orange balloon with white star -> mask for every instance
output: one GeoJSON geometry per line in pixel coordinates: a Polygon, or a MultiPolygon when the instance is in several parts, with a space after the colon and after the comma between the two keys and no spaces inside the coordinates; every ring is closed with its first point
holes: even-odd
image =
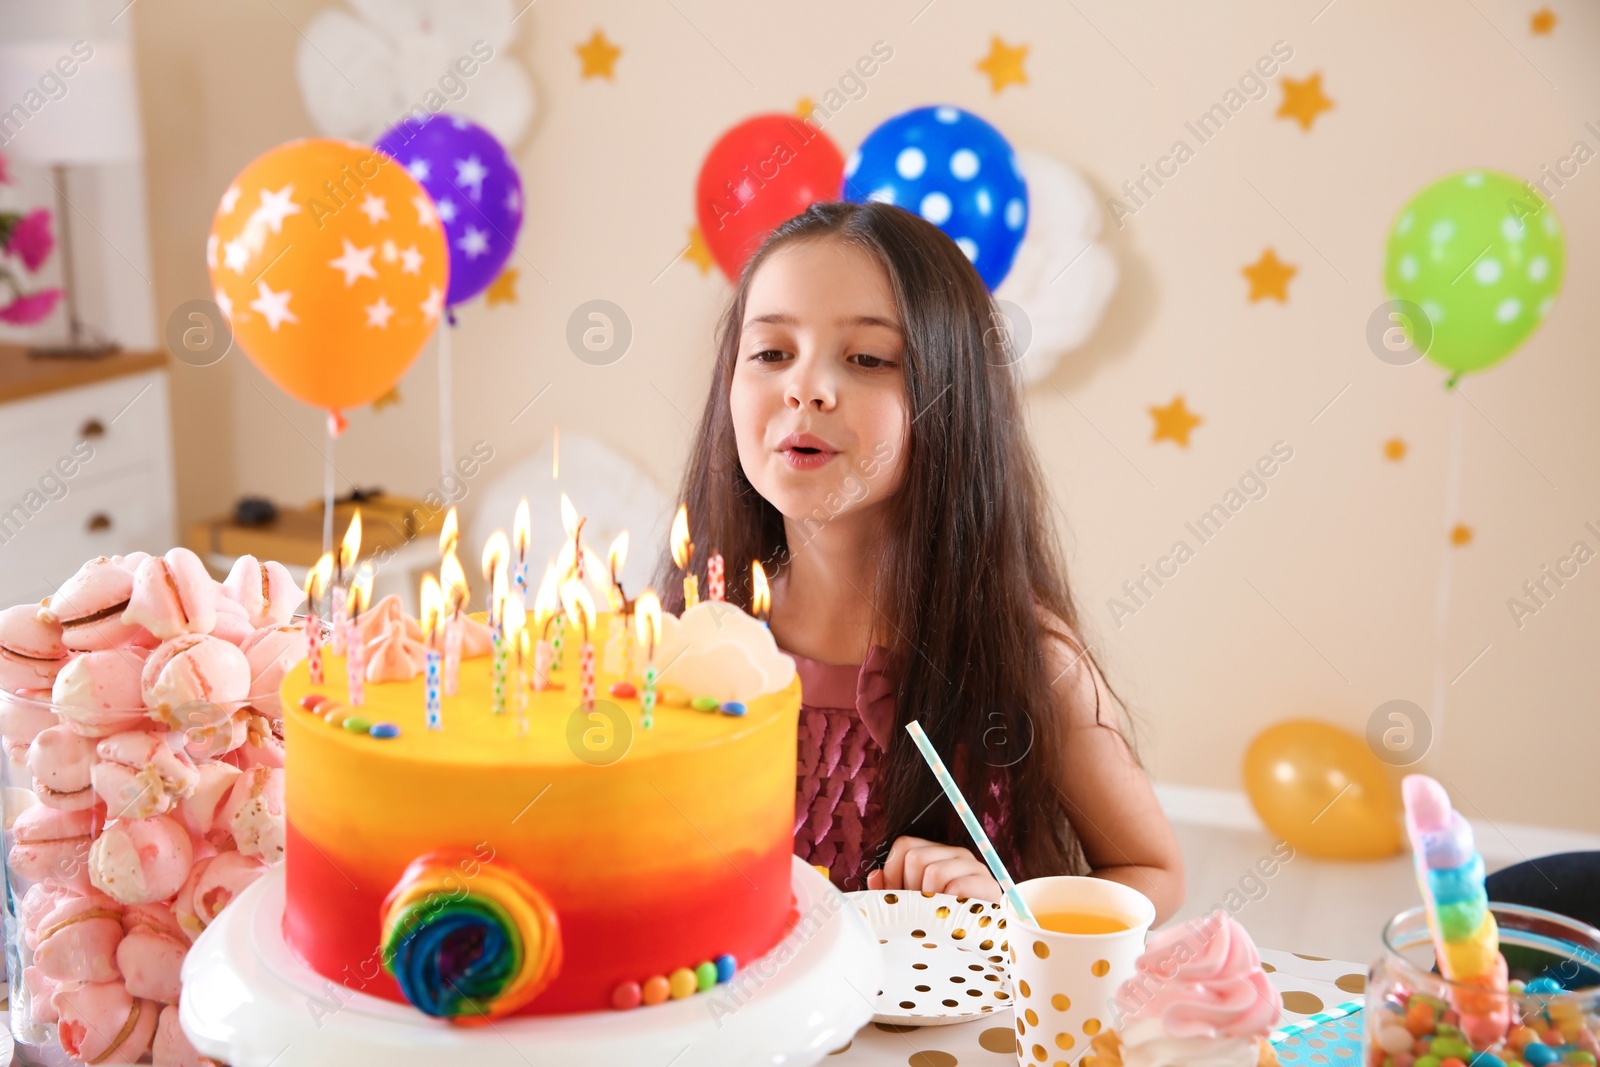
{"type": "Polygon", "coordinates": [[[428,193],[396,161],[367,144],[321,138],[292,141],[270,150],[248,165],[223,195],[212,224],[206,253],[214,297],[244,351],[278,387],[301,401],[334,413],[370,402],[392,389],[438,326],[448,285],[448,257],[443,230],[428,193]]]}

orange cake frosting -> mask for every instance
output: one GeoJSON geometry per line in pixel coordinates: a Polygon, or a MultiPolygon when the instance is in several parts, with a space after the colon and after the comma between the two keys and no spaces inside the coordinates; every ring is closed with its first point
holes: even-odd
{"type": "MultiPolygon", "coordinates": [[[[450,1016],[427,998],[439,991],[402,988],[410,951],[471,966],[440,995],[472,994],[456,986],[485,978],[477,958],[512,969],[489,984],[536,994],[510,1013],[551,1014],[646,1004],[708,988],[772,949],[793,922],[790,881],[800,680],[741,703],[700,711],[667,687],[648,730],[641,726],[641,704],[617,675],[599,671],[594,709],[580,708],[578,637],[568,628],[563,667],[551,675],[555,688],[527,692],[526,731],[520,730],[514,665],[504,714],[496,714],[491,657],[463,660],[458,695],[442,697],[440,729],[425,726],[425,678],[365,685],[364,705],[350,706],[343,657],[325,656],[325,684],[313,686],[304,662],[284,678],[287,835],[285,937],[315,971],[350,988],[450,1016]]],[[[705,684],[717,661],[702,657],[689,676],[705,684]]],[[[610,628],[604,613],[594,629],[597,651],[610,628]]]]}

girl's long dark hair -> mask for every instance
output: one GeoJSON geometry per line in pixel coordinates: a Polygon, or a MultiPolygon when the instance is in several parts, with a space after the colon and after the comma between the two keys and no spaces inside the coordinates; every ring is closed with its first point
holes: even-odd
{"type": "MultiPolygon", "coordinates": [[[[1035,606],[1047,609],[1077,634],[1078,620],[1047,509],[1047,493],[1024,427],[1008,332],[981,277],[957,246],[938,228],[904,209],[880,203],[821,202],[778,227],[747,262],[720,326],[712,382],[682,484],[695,549],[690,566],[706,589],[705,563],[714,549],[727,560],[726,599],[750,610],[750,560],[760,559],[769,577],[783,570],[789,558],[784,519],[748,482],[739,463],[729,399],[751,278],[770,254],[794,241],[830,238],[851,242],[878,258],[887,273],[903,330],[905,401],[911,419],[900,489],[886,503],[875,587],[863,591],[874,604],[872,641],[884,647],[895,694],[895,731],[875,785],[886,817],[886,837],[876,845],[879,864],[895,837],[905,834],[971,847],[971,841],[904,728],[913,719],[920,722],[976,812],[998,822],[1001,790],[1009,796],[1009,825],[995,843],[1015,879],[1085,871],[1059,787],[1065,735],[1044,656],[1047,626],[1035,606]]],[[[669,552],[663,555],[656,584],[666,611],[683,611],[682,577],[669,552]]],[[[1058,633],[1073,650],[1095,668],[1085,645],[1058,633]]]]}

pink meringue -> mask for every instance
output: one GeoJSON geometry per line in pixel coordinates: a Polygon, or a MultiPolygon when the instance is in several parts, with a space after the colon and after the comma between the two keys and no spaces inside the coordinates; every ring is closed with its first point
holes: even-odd
{"type": "Polygon", "coordinates": [[[131,575],[143,561],[150,558],[150,553],[141,550],[123,555],[113,555],[110,560],[116,565],[128,571],[131,575]]]}
{"type": "Polygon", "coordinates": [[[22,929],[23,939],[30,951],[36,950],[38,931],[44,917],[63,900],[77,895],[70,890],[47,882],[39,882],[30,887],[17,902],[16,914],[22,929]]]}
{"type": "Polygon", "coordinates": [[[284,795],[284,772],[280,769],[254,767],[242,772],[218,811],[217,819],[229,827],[239,852],[248,856],[256,856],[272,864],[283,857],[285,844],[284,795]]]}
{"type": "Polygon", "coordinates": [[[57,716],[50,706],[51,693],[47,690],[32,697],[17,699],[0,695],[0,736],[3,740],[6,757],[13,762],[20,764],[25,762],[28,748],[40,732],[57,724],[57,716]]]}
{"type": "Polygon", "coordinates": [[[51,698],[64,725],[85,737],[99,737],[135,728],[147,722],[141,677],[149,652],[143,649],[124,647],[112,650],[93,651],[74,657],[57,675],[51,698]]]}
{"type": "Polygon", "coordinates": [[[154,1067],[218,1067],[217,1062],[200,1054],[189,1041],[182,1029],[179,1019],[179,1007],[175,1004],[170,1004],[162,1009],[154,1038],[152,1051],[154,1067]]]}
{"type": "Polygon", "coordinates": [[[225,754],[223,758],[242,770],[254,767],[280,768],[284,766],[285,751],[282,720],[272,718],[248,708],[240,714],[244,721],[246,738],[240,746],[225,754]]]}
{"type": "Polygon", "coordinates": [[[211,635],[235,645],[241,645],[255,630],[248,618],[245,609],[230,599],[220,596],[216,600],[216,623],[211,631],[211,635]]]}
{"type": "Polygon", "coordinates": [[[257,858],[234,851],[224,851],[195,865],[172,905],[177,920],[191,938],[197,938],[228,903],[270,868],[257,858]]]}
{"type": "Polygon", "coordinates": [[[179,547],[169,550],[163,557],[151,557],[141,562],[136,571],[128,605],[121,618],[124,623],[142,626],[158,639],[167,640],[182,634],[209,634],[215,626],[218,587],[197,555],[188,549],[179,547]]]}
{"type": "Polygon", "coordinates": [[[63,631],[63,642],[67,648],[75,650],[101,650],[119,647],[132,643],[153,643],[153,637],[139,626],[123,622],[122,617],[133,591],[133,572],[102,556],[87,562],[50,597],[38,611],[39,618],[48,622],[59,622],[63,631]]]}
{"type": "Polygon", "coordinates": [[[183,798],[191,794],[199,782],[199,773],[186,755],[173,751],[165,736],[146,732],[125,732],[102,739],[96,747],[97,760],[91,773],[94,790],[106,804],[108,817],[142,819],[168,812],[183,798]]]}
{"type": "Polygon", "coordinates": [[[116,959],[118,946],[123,936],[123,906],[103,894],[92,893],[86,896],[71,895],[63,899],[42,918],[36,935],[35,966],[46,976],[59,983],[108,982],[122,977],[116,959]]]}
{"type": "Polygon", "coordinates": [[[58,724],[40,732],[29,747],[27,765],[34,778],[34,791],[42,804],[68,811],[84,810],[94,807],[96,798],[92,788],[92,767],[96,760],[94,741],[76,734],[67,726],[58,724]]]}
{"type": "Polygon", "coordinates": [[[422,642],[408,637],[403,628],[398,627],[381,634],[375,641],[367,643],[367,651],[366,681],[377,683],[410,681],[424,670],[426,663],[426,649],[422,642]]]}
{"type": "Polygon", "coordinates": [[[63,1048],[70,1056],[89,1064],[107,1062],[136,1063],[150,1050],[160,1011],[159,1003],[133,997],[120,981],[87,984],[77,989],[63,989],[54,994],[54,1005],[59,1014],[58,1037],[63,1048]]]}
{"type": "Polygon", "coordinates": [[[0,689],[10,692],[49,687],[67,660],[68,650],[63,642],[62,629],[58,621],[39,619],[37,608],[31,605],[17,605],[0,611],[0,689]]]}
{"type": "Polygon", "coordinates": [[[406,613],[399,595],[391,594],[384,597],[362,614],[358,626],[364,640],[370,645],[384,635],[397,630],[404,636],[419,643],[422,639],[422,630],[417,620],[406,613]]]}
{"type": "Polygon", "coordinates": [[[209,635],[186,634],[164,642],[146,661],[142,676],[144,702],[156,719],[178,729],[219,725],[234,713],[234,706],[249,696],[250,668],[244,654],[234,645],[209,635]]]}
{"type": "Polygon", "coordinates": [[[225,595],[244,608],[251,626],[256,628],[288,624],[295,609],[305,598],[302,590],[282,564],[273,561],[259,562],[254,556],[244,555],[237,559],[222,586],[225,595]]]}
{"type": "Polygon", "coordinates": [[[93,810],[62,811],[42,804],[23,811],[13,823],[13,844],[8,861],[13,873],[30,882],[47,882],[87,894],[90,890],[88,859],[99,814],[93,810]]]}
{"type": "Polygon", "coordinates": [[[467,659],[476,658],[490,655],[493,647],[493,632],[487,624],[467,615],[463,614],[460,620],[462,631],[462,658],[467,659]]]}
{"type": "Polygon", "coordinates": [[[247,707],[214,724],[203,724],[204,716],[191,710],[188,716],[197,724],[185,730],[185,752],[197,763],[223,757],[241,747],[248,739],[248,717],[251,710],[247,707]]]}
{"type": "Polygon", "coordinates": [[[143,904],[163,900],[177,892],[189,875],[193,862],[193,846],[188,832],[182,824],[169,816],[162,815],[146,819],[121,819],[109,824],[91,846],[89,856],[90,881],[94,886],[124,904],[143,904]]]}
{"type": "MultiPolygon", "coordinates": [[[[54,1005],[54,997],[57,991],[57,983],[43,974],[36,966],[30,966],[24,969],[22,977],[29,999],[29,1010],[31,1021],[37,1025],[54,1024],[58,1022],[59,1016],[54,1005]]],[[[16,1006],[13,1002],[11,1010],[16,1011],[16,1006]]]]}
{"type": "Polygon", "coordinates": [[[263,627],[257,630],[241,644],[251,669],[251,692],[253,701],[260,710],[280,719],[283,713],[279,692],[283,676],[308,655],[305,627],[301,622],[263,627]]]}
{"type": "Polygon", "coordinates": [[[241,772],[237,766],[223,762],[202,763],[198,768],[198,782],[191,795],[180,802],[178,814],[183,823],[195,837],[209,841],[214,832],[223,837],[229,833],[226,822],[218,824],[218,810],[229,795],[241,772]]]}
{"type": "Polygon", "coordinates": [[[123,936],[117,947],[116,962],[130,993],[135,996],[175,1005],[179,999],[181,966],[190,943],[167,903],[153,903],[126,908],[121,917],[123,936]]]}

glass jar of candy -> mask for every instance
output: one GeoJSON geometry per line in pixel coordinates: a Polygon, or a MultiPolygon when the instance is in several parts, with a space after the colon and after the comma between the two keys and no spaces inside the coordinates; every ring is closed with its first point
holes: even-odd
{"type": "Polygon", "coordinates": [[[1500,953],[1507,963],[1508,982],[1502,991],[1491,984],[1447,980],[1435,971],[1435,952],[1424,909],[1416,907],[1393,918],[1383,930],[1384,952],[1370,967],[1365,999],[1363,1042],[1366,1067],[1594,1067],[1600,1054],[1600,931],[1549,911],[1491,902],[1488,909],[1498,924],[1500,953]]]}

